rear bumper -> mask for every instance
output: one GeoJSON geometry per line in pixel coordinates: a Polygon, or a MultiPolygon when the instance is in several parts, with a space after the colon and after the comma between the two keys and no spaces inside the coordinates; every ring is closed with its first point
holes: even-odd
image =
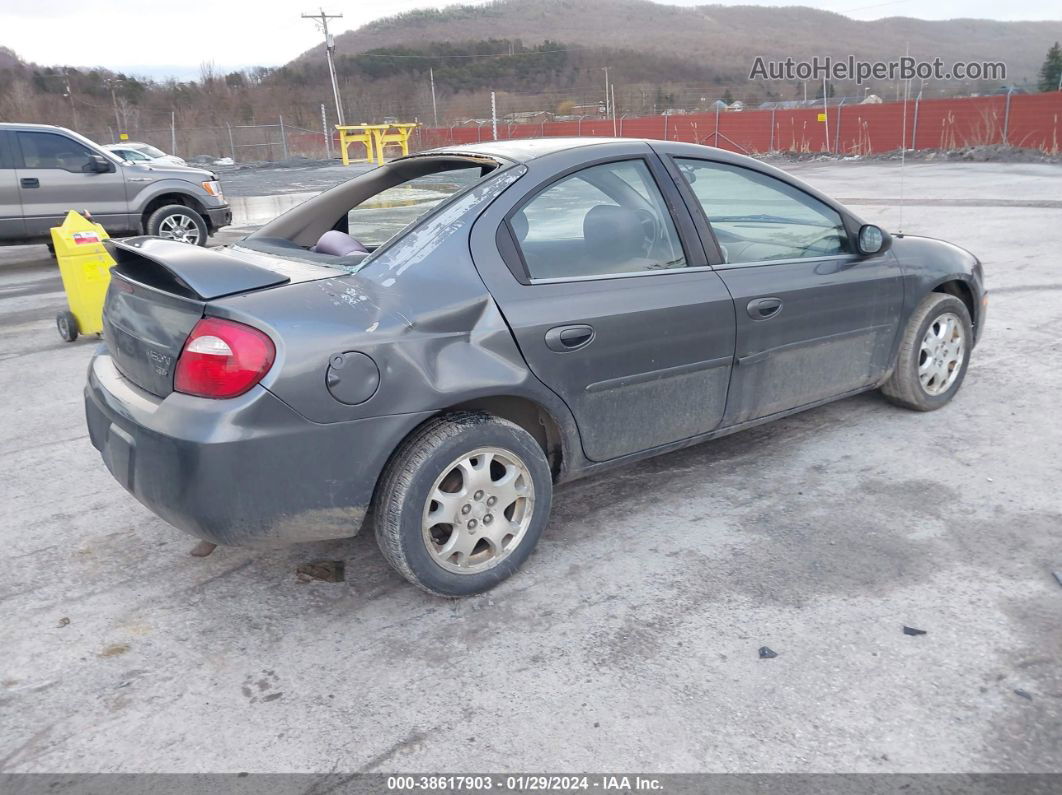
{"type": "Polygon", "coordinates": [[[167,522],[195,536],[218,544],[273,545],[353,536],[360,530],[379,476],[392,450],[407,433],[428,415],[399,415],[326,425],[311,423],[260,386],[232,400],[209,400],[175,393],[162,400],[141,390],[122,377],[106,352],[93,357],[84,396],[90,437],[111,473],[135,498],[167,522]]]}
{"type": "Polygon", "coordinates": [[[212,207],[205,208],[205,214],[207,222],[211,230],[216,230],[231,224],[232,220],[232,211],[229,205],[224,206],[211,208],[212,207]]]}

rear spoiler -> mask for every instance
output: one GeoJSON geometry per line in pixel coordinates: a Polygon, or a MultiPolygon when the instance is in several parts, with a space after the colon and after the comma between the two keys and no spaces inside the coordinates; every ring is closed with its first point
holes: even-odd
{"type": "Polygon", "coordinates": [[[289,277],[270,270],[247,263],[206,248],[150,236],[143,236],[120,240],[107,240],[103,243],[116,262],[114,270],[121,275],[139,283],[188,298],[203,300],[210,300],[233,294],[282,285],[290,281],[289,277]]]}

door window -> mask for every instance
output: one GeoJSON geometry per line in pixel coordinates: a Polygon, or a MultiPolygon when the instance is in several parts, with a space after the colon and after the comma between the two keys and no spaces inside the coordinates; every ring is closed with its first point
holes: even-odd
{"type": "Polygon", "coordinates": [[[549,185],[526,204],[509,220],[531,279],[577,278],[685,267],[687,263],[673,220],[645,162],[641,160],[630,160],[589,167],[549,185]]]}
{"type": "Polygon", "coordinates": [[[726,263],[739,263],[819,257],[845,254],[849,251],[845,229],[840,215],[833,209],[797,188],[773,177],[745,168],[701,160],[677,159],[678,166],[701,205],[714,231],[726,263]]]}
{"type": "Polygon", "coordinates": [[[0,169],[15,169],[14,159],[10,153],[9,148],[9,138],[6,132],[0,130],[0,169]]]}
{"type": "Polygon", "coordinates": [[[75,173],[90,172],[93,167],[90,150],[82,145],[64,136],[52,133],[18,132],[18,138],[26,169],[59,169],[75,173]]]}

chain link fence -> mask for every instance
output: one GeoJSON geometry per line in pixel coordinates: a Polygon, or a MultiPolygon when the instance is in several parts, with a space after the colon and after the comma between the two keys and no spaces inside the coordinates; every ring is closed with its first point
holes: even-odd
{"type": "MultiPolygon", "coordinates": [[[[705,144],[747,154],[778,152],[866,156],[906,148],[951,150],[973,146],[1006,145],[1039,150],[1049,156],[1062,154],[1062,91],[1038,94],[1011,94],[982,97],[927,99],[869,104],[842,98],[805,102],[782,102],[770,107],[735,110],[720,103],[709,112],[671,112],[654,115],[619,114],[614,118],[600,110],[579,116],[521,112],[490,117],[488,104],[486,116],[447,126],[419,126],[410,141],[413,151],[499,139],[568,136],[611,136],[649,138],[705,144]]],[[[268,123],[248,124],[226,122],[185,128],[174,121],[170,127],[136,128],[129,131],[129,140],[143,141],[189,160],[208,162],[229,158],[238,163],[287,161],[295,158],[326,159],[339,157],[337,135],[322,106],[322,127],[316,130],[285,123],[283,115],[268,123]]],[[[87,131],[86,135],[100,143],[118,142],[114,128],[87,131]]]]}

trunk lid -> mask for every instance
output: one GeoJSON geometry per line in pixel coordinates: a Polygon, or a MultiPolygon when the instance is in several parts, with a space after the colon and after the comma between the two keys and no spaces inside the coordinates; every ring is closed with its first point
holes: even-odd
{"type": "Polygon", "coordinates": [[[173,391],[174,368],[188,336],[200,318],[207,314],[210,301],[228,296],[282,286],[293,282],[340,276],[335,269],[296,263],[252,252],[236,252],[226,249],[206,249],[151,237],[141,237],[120,241],[107,241],[106,245],[115,262],[103,312],[104,338],[116,367],[131,382],[156,396],[165,397],[173,391]]]}

